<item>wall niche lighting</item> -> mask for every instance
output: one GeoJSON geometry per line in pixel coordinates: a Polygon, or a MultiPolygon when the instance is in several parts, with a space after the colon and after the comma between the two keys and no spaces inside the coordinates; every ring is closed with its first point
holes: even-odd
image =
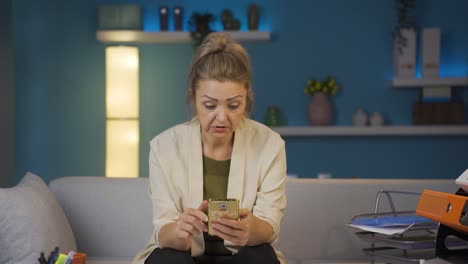
{"type": "Polygon", "coordinates": [[[106,158],[105,175],[108,177],[138,177],[139,151],[139,56],[137,47],[121,46],[111,46],[106,48],[106,158]]]}

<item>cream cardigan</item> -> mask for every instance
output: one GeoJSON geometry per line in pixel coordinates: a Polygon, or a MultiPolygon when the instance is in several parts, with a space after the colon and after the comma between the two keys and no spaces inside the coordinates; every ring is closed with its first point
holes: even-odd
{"type": "MultiPolygon", "coordinates": [[[[152,201],[154,232],[145,248],[140,251],[133,261],[134,264],[143,264],[146,258],[159,246],[158,237],[159,230],[166,224],[174,222],[183,211],[188,208],[197,208],[203,200],[203,173],[202,148],[199,122],[195,117],[192,121],[175,126],[161,133],[150,142],[149,169],[149,194],[152,201]]],[[[244,118],[235,132],[235,137],[229,175],[227,197],[240,199],[240,208],[247,208],[252,210],[253,214],[271,224],[274,233],[268,242],[273,243],[278,239],[283,211],[286,205],[285,189],[286,167],[285,145],[280,136],[269,128],[255,121],[244,118]]],[[[192,256],[203,256],[204,248],[203,234],[193,236],[191,252],[192,256]]],[[[225,240],[226,247],[233,252],[237,252],[239,248],[225,240]]],[[[281,263],[285,263],[283,255],[277,251],[278,257],[281,263]]]]}

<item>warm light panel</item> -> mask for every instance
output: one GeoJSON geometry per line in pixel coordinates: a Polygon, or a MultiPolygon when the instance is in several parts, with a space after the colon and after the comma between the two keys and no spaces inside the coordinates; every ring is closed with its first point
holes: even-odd
{"type": "Polygon", "coordinates": [[[115,46],[115,47],[106,47],[106,114],[107,118],[138,118],[139,114],[139,62],[138,49],[137,47],[115,46]]]}
{"type": "Polygon", "coordinates": [[[106,120],[106,177],[138,177],[139,143],[139,120],[106,120]]]}

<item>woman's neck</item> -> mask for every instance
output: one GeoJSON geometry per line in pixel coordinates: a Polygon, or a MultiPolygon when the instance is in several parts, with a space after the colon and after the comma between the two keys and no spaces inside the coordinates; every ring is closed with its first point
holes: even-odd
{"type": "Polygon", "coordinates": [[[203,155],[215,160],[227,160],[231,158],[232,150],[233,148],[234,134],[229,138],[218,139],[205,136],[207,135],[202,135],[202,139],[203,155]]]}

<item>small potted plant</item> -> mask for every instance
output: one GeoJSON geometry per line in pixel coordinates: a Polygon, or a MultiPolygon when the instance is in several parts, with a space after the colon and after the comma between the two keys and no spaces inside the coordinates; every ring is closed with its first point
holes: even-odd
{"type": "Polygon", "coordinates": [[[405,34],[405,31],[410,31],[414,32],[416,27],[415,8],[416,0],[395,0],[396,8],[397,20],[392,34],[394,40],[396,40],[398,50],[401,54],[403,52],[402,49],[406,46],[408,42],[408,38],[405,34]]]}
{"type": "Polygon", "coordinates": [[[306,87],[304,89],[304,93],[312,95],[318,92],[322,92],[326,94],[332,95],[336,95],[338,87],[336,83],[336,81],[333,76],[328,76],[324,81],[320,81],[314,80],[312,79],[307,81],[306,87]]]}
{"type": "Polygon", "coordinates": [[[323,81],[314,80],[312,79],[307,81],[307,83],[304,89],[304,93],[307,94],[314,95],[309,105],[309,120],[312,125],[320,126],[324,126],[332,124],[333,119],[333,112],[332,105],[328,97],[329,95],[334,96],[337,94],[338,86],[334,77],[329,76],[323,81]]]}
{"type": "Polygon", "coordinates": [[[397,16],[395,25],[392,33],[394,42],[394,56],[395,70],[394,74],[396,78],[406,78],[410,79],[415,78],[416,74],[416,32],[415,9],[416,0],[396,0],[396,14],[397,16]]]}

